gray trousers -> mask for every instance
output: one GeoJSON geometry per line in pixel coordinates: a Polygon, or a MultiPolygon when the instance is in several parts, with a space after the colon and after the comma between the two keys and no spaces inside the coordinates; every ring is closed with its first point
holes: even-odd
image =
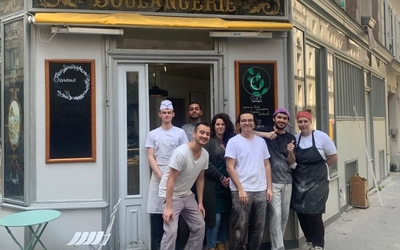
{"type": "MultiPolygon", "coordinates": [[[[168,226],[164,221],[164,233],[161,242],[160,250],[168,250],[175,249],[175,246],[178,230],[179,215],[181,215],[186,222],[188,226],[190,231],[188,240],[185,248],[191,250],[198,250],[202,249],[203,242],[205,234],[205,222],[202,214],[198,212],[198,204],[193,193],[189,195],[181,198],[173,198],[172,202],[172,206],[175,220],[171,221],[170,219],[168,226]]],[[[165,209],[165,203],[164,206],[165,209]]]]}
{"type": "Polygon", "coordinates": [[[229,244],[229,250],[258,250],[261,243],[264,230],[265,222],[267,201],[266,198],[266,191],[256,192],[247,192],[248,200],[248,204],[244,205],[240,203],[238,193],[237,191],[232,191],[232,199],[231,222],[231,232],[229,244]]]}
{"type": "Polygon", "coordinates": [[[271,250],[285,250],[283,236],[284,236],[289,215],[292,190],[292,184],[282,184],[272,183],[273,189],[273,197],[272,201],[268,204],[269,224],[270,235],[271,239],[271,250]]]}

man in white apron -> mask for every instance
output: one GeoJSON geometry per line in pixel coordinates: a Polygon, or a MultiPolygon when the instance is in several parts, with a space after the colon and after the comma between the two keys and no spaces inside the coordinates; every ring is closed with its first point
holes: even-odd
{"type": "Polygon", "coordinates": [[[163,220],[162,216],[163,212],[163,205],[159,198],[159,184],[163,175],[167,169],[169,160],[174,150],[179,146],[188,142],[187,136],[182,129],[172,125],[172,120],[175,115],[172,102],[168,100],[163,100],[160,105],[159,114],[162,123],[161,126],[149,132],[145,145],[148,151],[147,152],[149,162],[152,172],[149,188],[147,212],[151,214],[151,249],[156,250],[160,249],[160,244],[163,234],[163,220]]]}

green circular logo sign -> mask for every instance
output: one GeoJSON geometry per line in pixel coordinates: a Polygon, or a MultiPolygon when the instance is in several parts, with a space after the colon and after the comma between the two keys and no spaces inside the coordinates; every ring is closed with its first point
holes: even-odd
{"type": "Polygon", "coordinates": [[[254,66],[246,70],[246,71],[243,75],[242,81],[242,85],[246,92],[255,97],[260,97],[267,93],[271,86],[271,78],[269,73],[264,69],[258,66],[254,66]]]}

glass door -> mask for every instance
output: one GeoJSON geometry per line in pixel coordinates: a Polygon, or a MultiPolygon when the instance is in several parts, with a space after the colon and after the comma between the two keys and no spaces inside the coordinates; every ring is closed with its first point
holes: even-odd
{"type": "Polygon", "coordinates": [[[148,88],[147,65],[143,64],[122,64],[118,66],[118,82],[117,101],[118,111],[115,120],[118,125],[116,133],[118,164],[118,178],[116,181],[119,187],[119,194],[122,199],[119,215],[119,239],[120,249],[149,249],[149,244],[150,226],[149,216],[146,212],[148,183],[150,173],[144,144],[149,126],[148,107],[148,88]]]}

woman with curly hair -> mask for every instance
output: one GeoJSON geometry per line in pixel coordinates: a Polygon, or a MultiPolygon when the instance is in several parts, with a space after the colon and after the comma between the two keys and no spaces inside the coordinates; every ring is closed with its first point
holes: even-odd
{"type": "Polygon", "coordinates": [[[203,204],[206,211],[205,221],[206,223],[206,249],[213,249],[224,250],[228,238],[229,218],[231,207],[231,193],[229,187],[229,176],[226,169],[225,160],[225,148],[229,139],[235,135],[235,127],[228,115],[224,113],[221,113],[214,116],[211,123],[211,135],[209,143],[203,147],[209,152],[209,168],[205,172],[204,197],[203,204]]]}

